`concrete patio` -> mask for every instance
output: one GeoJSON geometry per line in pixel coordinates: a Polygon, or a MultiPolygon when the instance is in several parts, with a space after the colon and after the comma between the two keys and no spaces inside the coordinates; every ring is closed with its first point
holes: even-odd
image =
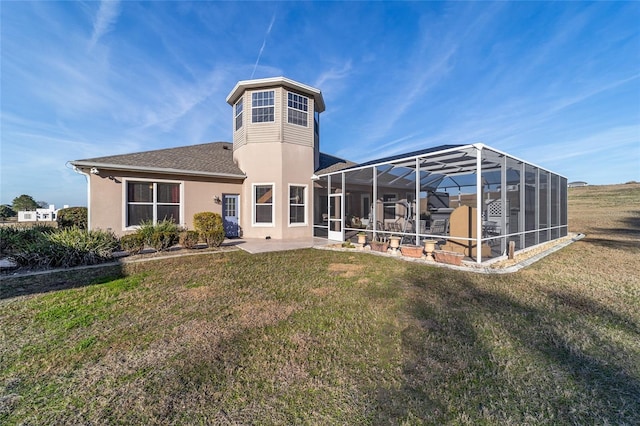
{"type": "Polygon", "coordinates": [[[309,248],[329,245],[337,242],[321,238],[287,239],[283,240],[248,238],[240,238],[238,239],[228,239],[224,241],[223,246],[234,246],[252,254],[309,248]]]}

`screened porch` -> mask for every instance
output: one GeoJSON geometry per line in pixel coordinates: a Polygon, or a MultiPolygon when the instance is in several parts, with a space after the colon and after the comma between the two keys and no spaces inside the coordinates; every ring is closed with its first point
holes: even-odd
{"type": "Polygon", "coordinates": [[[517,251],[567,235],[567,178],[482,144],[442,146],[372,161],[335,172],[316,176],[313,184],[314,210],[314,235],[338,241],[350,240],[359,232],[365,232],[369,240],[383,240],[393,235],[401,237],[401,244],[419,245],[426,239],[437,240],[441,249],[459,252],[479,263],[505,254],[511,240],[517,251]]]}

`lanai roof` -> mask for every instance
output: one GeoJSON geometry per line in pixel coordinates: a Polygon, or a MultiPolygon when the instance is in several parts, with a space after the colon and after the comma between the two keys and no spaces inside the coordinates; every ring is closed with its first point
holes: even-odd
{"type": "MultiPolygon", "coordinates": [[[[393,185],[397,187],[410,187],[415,185],[414,171],[418,162],[420,169],[420,184],[422,188],[432,189],[437,188],[474,186],[476,182],[477,166],[477,151],[482,150],[481,162],[482,178],[485,184],[499,185],[501,181],[501,167],[504,156],[511,158],[519,163],[532,164],[489,147],[483,144],[470,144],[468,145],[442,145],[412,152],[385,157],[350,166],[335,170],[317,172],[317,176],[331,174],[339,171],[350,172],[350,181],[355,182],[367,183],[371,181],[370,170],[373,166],[378,167],[378,183],[385,185],[393,185]]],[[[511,168],[507,168],[507,182],[518,180],[519,171],[511,168]]]]}

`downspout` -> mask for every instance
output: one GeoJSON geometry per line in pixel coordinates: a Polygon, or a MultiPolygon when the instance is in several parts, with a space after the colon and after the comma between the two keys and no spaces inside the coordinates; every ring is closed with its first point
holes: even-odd
{"type": "Polygon", "coordinates": [[[87,181],[87,216],[87,230],[91,230],[91,197],[90,174],[88,173],[83,172],[82,170],[75,166],[73,166],[73,170],[77,173],[81,174],[85,176],[87,181]]]}

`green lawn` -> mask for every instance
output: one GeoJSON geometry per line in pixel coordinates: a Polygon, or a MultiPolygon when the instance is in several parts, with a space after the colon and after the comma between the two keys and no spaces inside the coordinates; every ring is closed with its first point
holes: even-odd
{"type": "Polygon", "coordinates": [[[309,250],[252,255],[239,251],[207,254],[21,280],[2,278],[0,291],[0,424],[545,424],[640,424],[640,184],[570,189],[570,230],[587,233],[587,237],[515,274],[492,276],[448,270],[365,253],[309,250]],[[18,286],[28,295],[16,296],[18,286]]]}

